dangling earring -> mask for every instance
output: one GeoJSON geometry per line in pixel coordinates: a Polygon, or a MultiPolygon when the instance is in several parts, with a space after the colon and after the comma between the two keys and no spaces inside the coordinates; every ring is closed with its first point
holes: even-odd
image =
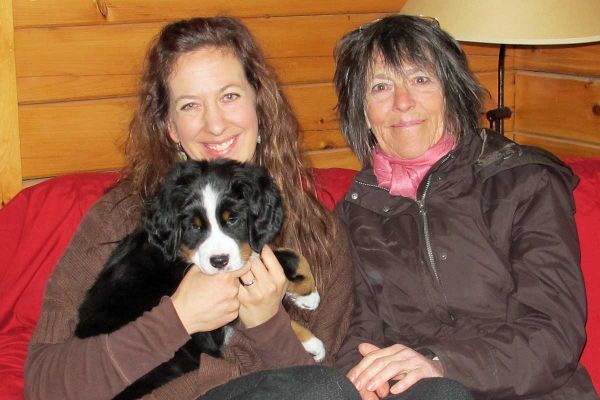
{"type": "Polygon", "coordinates": [[[257,144],[261,144],[262,142],[262,138],[260,132],[257,137],[257,144]]]}
{"type": "Polygon", "coordinates": [[[183,149],[180,142],[177,142],[176,146],[177,148],[177,156],[180,161],[184,161],[188,160],[188,156],[183,149]]]}

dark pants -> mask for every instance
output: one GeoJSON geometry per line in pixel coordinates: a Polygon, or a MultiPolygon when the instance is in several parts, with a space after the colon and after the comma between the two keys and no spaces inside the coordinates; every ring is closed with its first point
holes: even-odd
{"type": "MultiPolygon", "coordinates": [[[[258,372],[241,377],[213,389],[197,400],[268,400],[272,399],[283,400],[360,400],[360,396],[350,381],[335,369],[321,366],[300,366],[282,369],[258,372]]],[[[433,378],[420,381],[403,394],[387,397],[387,399],[404,400],[473,400],[472,396],[466,388],[457,382],[448,379],[438,378],[433,378]]]]}

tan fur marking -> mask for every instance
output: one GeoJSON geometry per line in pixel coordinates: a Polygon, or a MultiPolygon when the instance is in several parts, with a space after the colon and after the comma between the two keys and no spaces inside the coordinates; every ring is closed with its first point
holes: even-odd
{"type": "Polygon", "coordinates": [[[240,252],[242,260],[244,263],[245,264],[252,253],[252,250],[249,244],[247,243],[242,243],[240,246],[240,252]]]}
{"type": "Polygon", "coordinates": [[[192,249],[190,249],[184,245],[181,245],[180,250],[180,252],[184,259],[188,261],[188,262],[192,262],[191,260],[194,253],[192,249]]]}
{"type": "Polygon", "coordinates": [[[224,210],[222,213],[222,219],[223,221],[227,221],[230,217],[231,216],[231,212],[228,210],[224,210]]]}
{"type": "Polygon", "coordinates": [[[201,218],[197,216],[195,216],[193,220],[193,224],[197,227],[201,228],[203,224],[201,218]]]}
{"type": "Polygon", "coordinates": [[[291,326],[294,332],[300,341],[300,342],[304,342],[314,337],[313,333],[311,331],[304,327],[300,325],[296,322],[292,320],[291,322],[291,326]]]}
{"type": "Polygon", "coordinates": [[[315,280],[309,265],[307,261],[303,256],[299,256],[299,263],[297,273],[306,277],[302,280],[297,282],[291,282],[290,280],[287,290],[288,292],[298,296],[302,296],[307,295],[311,293],[316,290],[315,280]]]}

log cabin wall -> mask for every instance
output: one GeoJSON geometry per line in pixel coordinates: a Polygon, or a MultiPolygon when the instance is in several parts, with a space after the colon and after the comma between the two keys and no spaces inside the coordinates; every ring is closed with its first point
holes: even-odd
{"type": "Polygon", "coordinates": [[[209,0],[198,2],[173,0],[2,0],[0,7],[0,84],[12,90],[0,92],[2,111],[0,122],[0,195],[3,204],[23,187],[52,176],[79,171],[115,170],[123,165],[122,147],[136,96],[137,85],[147,45],[164,24],[173,20],[195,16],[230,15],[241,18],[257,38],[270,62],[276,70],[301,124],[302,144],[314,166],[358,167],[339,132],[335,111],[336,97],[331,83],[334,67],[332,52],[335,42],[345,32],[399,9],[404,4],[402,0],[357,1],[353,0],[288,2],[277,0],[209,0]]]}
{"type": "MultiPolygon", "coordinates": [[[[360,167],[341,136],[335,111],[336,97],[331,83],[334,67],[332,52],[335,42],[347,31],[399,9],[404,0],[356,0],[284,2],[279,0],[209,0],[201,2],[153,0],[4,0],[0,6],[0,84],[3,89],[0,93],[0,195],[3,205],[23,187],[55,175],[83,171],[115,170],[123,166],[122,147],[135,99],[137,83],[148,43],[166,22],[201,15],[231,15],[241,18],[257,38],[270,62],[276,70],[300,122],[302,145],[314,167],[360,167]]],[[[505,103],[516,112],[505,124],[506,134],[529,140],[546,131],[524,124],[524,120],[535,119],[536,112],[526,111],[529,98],[516,96],[515,87],[527,81],[525,69],[514,72],[514,62],[525,58],[510,52],[506,64],[505,103]],[[523,118],[516,123],[522,109],[523,118]]],[[[498,46],[464,44],[471,66],[492,96],[486,100],[486,109],[495,107],[498,46]]]]}
{"type": "Polygon", "coordinates": [[[561,157],[583,157],[600,156],[600,43],[579,45],[559,46],[517,47],[512,50],[514,67],[513,76],[515,113],[512,136],[517,142],[535,145],[546,148],[561,157]]]}

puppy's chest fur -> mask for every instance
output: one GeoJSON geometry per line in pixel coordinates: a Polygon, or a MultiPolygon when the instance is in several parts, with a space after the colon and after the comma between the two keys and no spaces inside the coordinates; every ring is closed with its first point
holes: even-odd
{"type": "MultiPolygon", "coordinates": [[[[159,304],[162,297],[172,295],[189,268],[200,268],[206,275],[241,269],[252,252],[259,253],[263,246],[275,238],[283,223],[283,209],[277,188],[264,169],[231,161],[218,160],[209,162],[188,161],[174,167],[159,190],[147,201],[140,225],[119,243],[86,296],[79,310],[79,322],[75,331],[76,336],[83,338],[112,332],[136,319],[159,304]]],[[[204,352],[216,357],[221,356],[223,346],[233,333],[233,323],[210,332],[195,333],[189,341],[175,353],[174,357],[148,373],[119,394],[116,399],[138,398],[169,381],[199,366],[200,353],[204,352]]],[[[310,267],[292,251],[284,250],[275,252],[290,282],[288,294],[294,304],[307,309],[315,309],[319,301],[310,267]]],[[[306,329],[293,322],[292,327],[307,350],[320,359],[324,356],[323,344],[306,329]]]]}

